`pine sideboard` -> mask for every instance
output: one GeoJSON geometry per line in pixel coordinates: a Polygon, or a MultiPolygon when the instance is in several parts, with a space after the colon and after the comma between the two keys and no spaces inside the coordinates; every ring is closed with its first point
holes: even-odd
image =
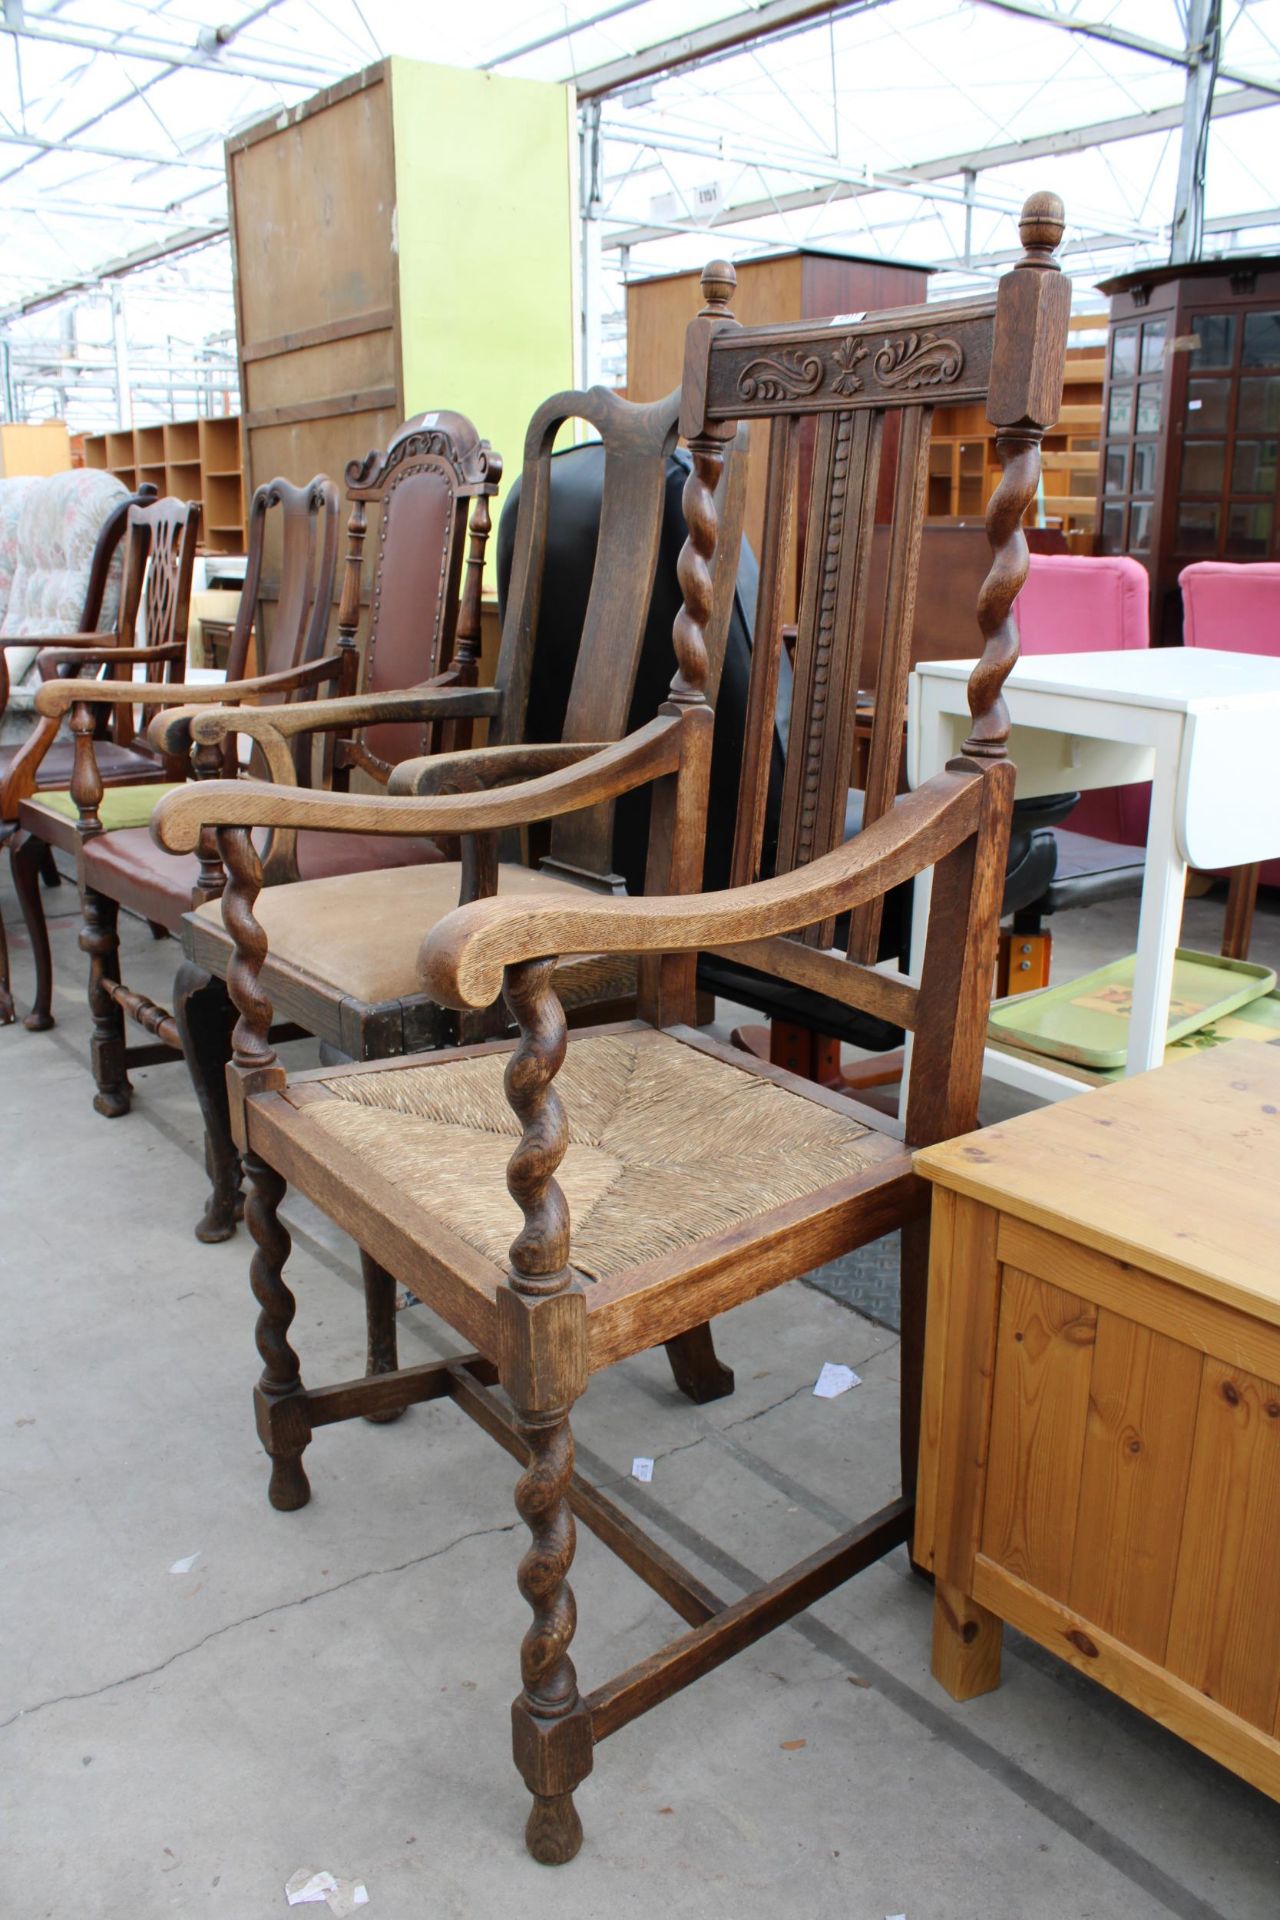
{"type": "Polygon", "coordinates": [[[999,1684],[1002,1626],[1006,1621],[1277,1799],[1280,1792],[1280,1043],[1236,1042],[922,1152],[916,1166],[934,1185],[916,1560],[936,1575],[932,1672],[956,1699],[967,1700],[999,1684]]]}

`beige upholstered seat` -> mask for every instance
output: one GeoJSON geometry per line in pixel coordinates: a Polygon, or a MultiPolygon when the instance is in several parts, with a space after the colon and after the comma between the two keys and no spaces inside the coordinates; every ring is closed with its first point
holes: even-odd
{"type": "MultiPolygon", "coordinates": [[[[461,872],[457,862],[439,862],[419,867],[362,871],[264,889],[255,905],[255,915],[266,932],[271,959],[353,999],[374,1005],[421,994],[418,959],[425,936],[459,901],[461,872]]],[[[629,957],[590,957],[565,963],[557,979],[567,1005],[614,996],[627,999],[634,993],[635,967],[629,957]]],[[[577,892],[567,883],[514,863],[499,868],[499,894],[530,893],[546,899],[577,892]]],[[[204,928],[222,934],[221,903],[214,900],[197,909],[191,918],[204,928]]]]}
{"type": "MultiPolygon", "coordinates": [[[[638,1027],[573,1039],[555,1083],[569,1122],[570,1145],[556,1176],[568,1201],[572,1227],[571,1264],[589,1280],[606,1280],[861,1172],[896,1148],[797,1082],[796,1091],[663,1032],[638,1027]]],[[[392,1069],[345,1071],[310,1081],[298,1124],[323,1130],[339,1148],[348,1184],[360,1186],[362,1163],[395,1188],[403,1201],[445,1226],[502,1271],[507,1267],[509,1245],[521,1227],[521,1212],[505,1190],[505,1170],[520,1128],[503,1092],[506,1049],[433,1062],[429,1054],[392,1069]]]]}

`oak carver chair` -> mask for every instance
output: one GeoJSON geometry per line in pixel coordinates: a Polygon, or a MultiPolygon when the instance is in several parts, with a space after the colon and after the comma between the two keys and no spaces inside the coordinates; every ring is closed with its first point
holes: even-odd
{"type": "MultiPolygon", "coordinates": [[[[239,1012],[230,1092],[248,1174],[262,1376],[256,1403],[277,1508],[299,1508],[310,1496],[302,1455],[316,1427],[449,1395],[524,1465],[515,1503],[532,1536],[517,1582],[532,1611],[513,1711],[514,1758],[532,1797],[525,1842],[536,1860],[558,1865],[576,1854],[583,1834],[573,1798],[601,1741],[910,1537],[919,1415],[928,1204],[911,1150],[974,1126],[1013,786],[1002,685],[1018,653],[1011,607],[1028,565],[1021,519],[1037,488],[1040,441],[1060,403],[1071,292],[1052,258],[1064,230],[1061,201],[1043,193],[1022,211],[1023,256],[992,296],[866,316],[843,325],[740,329],[729,314],[733,270],[717,262],[703,278],[708,303],[687,334],[681,425],[693,455],[671,696],[653,722],[610,748],[503,792],[365,801],[219,783],[167,797],[153,820],[162,844],[186,848],[212,823],[230,876],[222,907],[236,950],[229,980],[239,1012]],[[727,1605],[575,1474],[570,1416],[591,1375],[899,1226],[904,1240],[902,1496],[755,1593],[727,1605]],[[646,898],[477,899],[444,918],[424,943],[423,981],[444,1005],[483,1009],[504,993],[519,1040],[288,1077],[271,1052],[252,825],[308,822],[352,830],[491,832],[513,818],[559,817],[645,782],[654,788],[646,898]],[[946,769],[839,845],[883,417],[900,408],[888,632],[905,624],[925,499],[931,403],[985,400],[1004,473],[986,513],[994,560],[977,605],[984,650],[970,680],[971,734],[946,769]],[[781,449],[801,413],[817,413],[818,432],[788,760],[795,847],[785,871],[753,878],[753,815],[740,819],[746,850],[729,889],[697,895],[710,727],[705,646],[717,529],[713,493],[726,442],[740,417],[770,418],[781,449]],[[904,1126],[690,1029],[696,952],[727,947],[888,1013],[915,1035],[904,1126]],[[288,1335],[296,1304],[282,1274],[291,1244],[278,1212],[290,1179],[477,1348],[469,1356],[318,1389],[305,1387],[288,1335]],[[571,1660],[576,1515],[680,1613],[691,1630],[584,1697],[571,1660]],[[640,1020],[569,1035],[554,984],[559,955],[639,953],[640,1020]],[[935,868],[927,954],[918,986],[862,961],[885,890],[930,865],[935,868]],[[830,927],[850,912],[848,951],[832,951],[830,927]]],[[[780,503],[771,499],[762,559],[762,602],[776,592],[780,503]]],[[[757,650],[759,738],[770,731],[769,649],[757,650]]]]}
{"type": "MultiPolygon", "coordinates": [[[[552,396],[535,411],[526,435],[521,500],[500,651],[492,687],[431,686],[291,708],[260,708],[249,714],[208,711],[192,721],[198,750],[216,753],[233,729],[248,731],[267,756],[277,786],[291,784],[294,744],[358,723],[379,737],[396,725],[414,757],[396,769],[394,788],[424,794],[482,788],[520,774],[568,766],[624,735],[644,650],[651,592],[663,540],[668,457],[677,439],[679,394],[642,407],[600,388],[552,396]],[[600,528],[581,636],[540,630],[541,597],[558,583],[547,575],[555,441],[562,426],[578,418],[598,432],[602,474],[600,528]],[[423,729],[435,723],[447,748],[474,719],[488,720],[488,748],[422,755],[423,729]],[[559,705],[560,736],[527,743],[525,720],[532,692],[536,709],[559,705]]],[[[423,991],[416,966],[422,930],[466,898],[497,888],[554,898],[572,883],[618,890],[611,806],[555,822],[543,866],[530,863],[516,817],[503,835],[464,842],[460,857],[410,869],[381,864],[273,886],[259,908],[271,947],[263,985],[280,1014],[339,1054],[363,1061],[480,1037],[493,1030],[482,1015],[459,1018],[423,991]]],[[[573,1007],[583,1010],[634,1004],[634,964],[588,957],[565,968],[560,988],[573,1007]]],[[[207,1004],[224,1012],[208,1020],[187,1058],[206,1114],[222,1100],[234,1010],[209,994],[207,1004]]],[[[235,946],[212,899],[187,914],[182,937],[189,962],[205,981],[226,979],[235,946]]],[[[733,455],[722,491],[726,553],[736,556],[745,499],[744,455],[733,455]]],[[[714,680],[718,678],[733,599],[733,563],[717,570],[717,596],[708,634],[714,680]]],[[[215,1155],[230,1182],[239,1177],[226,1119],[215,1155]]],[[[472,575],[478,605],[479,564],[472,575]]]]}
{"type": "MultiPolygon", "coordinates": [[[[462,415],[443,412],[407,420],[386,449],[351,463],[346,473],[351,510],[335,651],[321,654],[331,617],[338,539],[338,496],[324,475],[300,489],[278,479],[257,491],[250,514],[250,557],[226,684],[172,686],[149,730],[156,749],[180,768],[187,753],[199,778],[234,769],[237,735],[253,737],[248,700],[291,698],[290,713],[325,683],[353,696],[362,664],[358,643],[362,599],[370,605],[363,669],[398,686],[437,674],[447,687],[474,677],[479,648],[479,595],[490,497],[498,485],[502,463],[462,415]],[[263,676],[239,680],[269,556],[277,556],[263,676]],[[192,724],[203,706],[232,716],[234,724],[213,743],[192,740],[192,724]],[[367,595],[363,583],[370,508],[381,509],[367,595]]],[[[205,1123],[210,1192],[196,1235],[210,1242],[233,1233],[241,1199],[239,1165],[228,1131],[224,1069],[233,1014],[220,981],[185,957],[175,975],[172,1014],[118,981],[118,912],[122,904],[177,938],[191,906],[217,897],[225,880],[211,834],[192,860],[162,855],[142,824],[100,837],[94,829],[92,767],[87,758],[75,796],[82,817],[68,826],[78,840],[94,1031],[92,1053],[98,1111],[115,1118],[130,1110],[129,1066],[185,1058],[205,1123]],[[154,1036],[154,1044],[125,1047],[126,1017],[154,1036]]],[[[268,881],[286,886],[304,873],[331,873],[383,862],[436,861],[440,850],[428,839],[412,843],[286,832],[274,836],[265,856],[268,881]]],[[[355,765],[382,781],[390,767],[377,751],[421,750],[434,736],[420,725],[343,730],[317,776],[341,788],[355,765]]],[[[289,783],[312,778],[309,736],[299,731],[284,754],[289,783]]],[[[37,696],[43,711],[76,711],[83,690],[66,682],[37,696]]]]}

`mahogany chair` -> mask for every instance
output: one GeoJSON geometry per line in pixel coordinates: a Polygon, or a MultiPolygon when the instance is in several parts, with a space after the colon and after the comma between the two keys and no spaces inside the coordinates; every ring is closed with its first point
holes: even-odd
{"type": "MultiPolygon", "coordinates": [[[[293,784],[292,753],[298,742],[360,725],[369,739],[417,754],[392,777],[395,790],[425,794],[477,789],[510,777],[510,756],[523,741],[531,688],[544,697],[548,675],[563,676],[560,739],[522,750],[521,769],[566,767],[624,735],[641,662],[662,532],[668,457],[677,439],[679,394],[641,407],[599,388],[556,395],[538,408],[527,431],[515,552],[493,687],[439,687],[289,708],[201,714],[192,725],[199,748],[216,755],[233,730],[248,731],[267,758],[277,785],[293,784]],[[578,417],[600,434],[603,471],[599,532],[581,637],[556,632],[553,647],[538,635],[546,566],[553,483],[552,449],[561,426],[578,417]],[[437,725],[447,742],[478,718],[488,719],[490,748],[471,755],[421,753],[424,729],[437,725]]],[[[545,860],[531,865],[518,827],[463,846],[460,858],[407,868],[389,864],[399,842],[382,838],[383,860],[289,884],[276,884],[287,830],[273,836],[260,912],[271,945],[263,985],[289,1022],[340,1053],[363,1061],[484,1036],[494,1028],[482,1015],[459,1018],[422,989],[416,964],[423,930],[464,899],[493,890],[557,897],[567,882],[623,891],[613,867],[613,808],[604,806],[554,823],[545,860]]],[[[233,1012],[226,998],[210,992],[188,1058],[203,1111],[221,1113],[233,1012]]],[[[565,966],[559,988],[578,1013],[634,1006],[635,968],[630,961],[589,958],[565,966]]],[[[744,455],[733,455],[722,494],[726,553],[708,639],[717,681],[733,598],[733,575],[745,501],[744,455]]],[[[183,948],[202,982],[226,979],[234,949],[216,900],[208,898],[185,917],[183,948]]],[[[211,1158],[225,1171],[217,1224],[231,1219],[226,1183],[239,1175],[226,1120],[211,1158]]],[[[208,1214],[196,1233],[209,1236],[208,1214]]]]}
{"type": "MultiPolygon", "coordinates": [[[[277,696],[336,680],[345,665],[337,654],[320,659],[329,614],[336,553],[336,494],[320,476],[303,490],[278,480],[256,490],[250,508],[246,578],[230,646],[227,683],[187,685],[181,681],[198,506],[166,500],[163,536],[153,527],[143,599],[145,644],[99,651],[114,677],[104,681],[61,679],[46,684],[36,697],[42,726],[54,730],[69,713],[74,752],[68,785],[59,790],[35,792],[18,804],[21,835],[12,857],[37,965],[37,997],[29,1025],[51,1026],[51,960],[34,874],[40,857],[57,848],[76,860],[84,915],[81,946],[91,957],[90,1005],[96,1009],[93,1057],[100,1112],[128,1110],[114,1100],[104,1021],[123,1036],[122,1013],[100,1003],[99,972],[125,995],[119,1006],[140,1015],[144,1002],[120,986],[115,966],[117,910],[121,903],[137,908],[160,931],[168,931],[166,915],[157,899],[132,895],[126,882],[139,848],[153,849],[145,826],[160,796],[188,774],[189,739],[177,733],[158,750],[145,734],[133,732],[136,709],[216,698],[220,702],[257,692],[277,696]],[[259,602],[265,528],[272,508],[282,522],[281,598],[273,630],[258,646],[265,673],[244,680],[259,602]],[[121,789],[107,787],[101,739],[104,713],[119,736],[127,733],[151,770],[146,782],[121,789]],[[112,874],[125,878],[124,891],[86,881],[86,859],[111,847],[112,874]],[[128,677],[139,660],[148,668],[145,682],[128,677]],[[151,659],[159,646],[164,654],[164,672],[157,672],[151,659]]],[[[76,656],[47,655],[55,663],[76,665],[76,656]]]]}
{"type": "MultiPolygon", "coordinates": [[[[394,755],[433,744],[432,724],[364,726],[349,719],[360,666],[361,602],[370,606],[362,664],[370,680],[453,689],[474,682],[480,635],[480,591],[491,499],[501,476],[501,461],[464,416],[444,411],[407,420],[384,452],[371,453],[346,469],[351,513],[335,652],[317,659],[330,621],[337,548],[337,493],[323,475],[301,490],[280,479],[257,491],[251,513],[251,554],[226,684],[171,686],[151,702],[165,706],[150,727],[156,750],[181,771],[202,707],[230,717],[215,741],[196,735],[194,772],[205,779],[231,766],[237,736],[247,736],[257,755],[256,714],[239,701],[292,695],[291,716],[320,683],[336,683],[343,696],[335,751],[325,756],[322,783],[343,788],[354,765],[384,782],[394,755]],[[240,681],[266,555],[278,554],[278,589],[265,642],[268,674],[240,681]],[[372,508],[377,532],[369,585],[364,587],[365,548],[372,508]],[[267,513],[272,507],[281,526],[276,539],[267,513]]],[[[194,959],[183,959],[175,976],[172,1013],[119,982],[117,922],[121,905],[177,937],[190,908],[217,898],[225,881],[211,834],[195,858],[178,861],[159,852],[144,823],[97,834],[91,757],[86,753],[80,788],[72,787],[81,818],[68,824],[79,845],[94,1034],[91,1048],[98,1112],[118,1118],[131,1107],[128,1066],[186,1058],[204,1120],[211,1191],[196,1236],[214,1242],[233,1233],[240,1203],[239,1163],[228,1128],[224,1079],[232,1012],[221,984],[194,959]],[[153,1043],[125,1047],[126,1017],[153,1036],[153,1043]]],[[[383,862],[399,867],[441,859],[434,843],[286,832],[273,836],[265,860],[269,885],[358,870],[383,862]]],[[[309,727],[264,764],[291,785],[311,777],[309,727]]],[[[62,683],[40,690],[37,707],[50,715],[72,709],[72,726],[87,727],[83,686],[62,683]]]]}
{"type": "MultiPolygon", "coordinates": [[[[123,622],[134,619],[129,605],[139,574],[139,565],[145,566],[152,522],[135,511],[156,505],[156,488],[148,483],[132,494],[121,494],[103,521],[90,560],[78,621],[65,633],[52,635],[41,622],[41,671],[58,671],[44,649],[57,649],[61,658],[89,670],[101,659],[101,650],[121,643],[123,622]],[[117,564],[120,573],[110,625],[101,626],[110,580],[117,564]]],[[[66,789],[73,768],[73,743],[57,737],[58,727],[37,718],[26,741],[0,746],[0,846],[14,842],[17,833],[20,800],[35,791],[66,789]]],[[[159,778],[154,750],[104,713],[99,722],[98,747],[105,786],[113,788],[151,782],[159,778]]],[[[52,885],[60,879],[49,849],[39,849],[33,871],[25,862],[14,873],[28,921],[43,927],[38,891],[29,903],[25,897],[41,875],[52,885]]],[[[26,633],[0,638],[0,714],[9,697],[8,651],[29,651],[33,639],[26,633]]],[[[0,1024],[14,1019],[3,925],[0,921],[0,1024]]],[[[42,995],[37,993],[37,1009],[24,1023],[35,1030],[52,1023],[38,1011],[42,995]]]]}
{"type": "Polygon", "coordinates": [[[812,326],[740,329],[729,314],[733,270],[718,263],[704,277],[707,304],[688,332],[681,423],[693,456],[671,695],[653,722],[614,745],[549,772],[512,746],[471,758],[534,776],[509,790],[414,798],[309,795],[228,782],[169,795],[153,821],[161,842],[181,850],[213,823],[230,876],[222,912],[236,947],[229,980],[240,1015],[230,1078],[235,1125],[246,1157],[262,1373],[256,1404],[277,1508],[300,1508],[310,1496],[302,1457],[315,1429],[356,1415],[387,1419],[415,1402],[449,1395],[524,1465],[515,1500],[532,1536],[517,1582],[532,1611],[513,1716],[515,1760],[533,1800],[525,1840],[537,1860],[564,1863],[582,1843],[573,1797],[601,1741],[910,1537],[916,1464],[928,1213],[911,1150],[974,1127],[1013,787],[1002,685],[1018,651],[1011,606],[1027,569],[1021,518],[1037,487],[1040,442],[1060,406],[1071,290],[1052,258],[1064,228],[1061,201],[1047,193],[1028,200],[1020,224],[1025,253],[993,295],[812,326]],[[570,1414],[591,1375],[898,1227],[903,1228],[902,1495],[754,1594],[726,1603],[575,1474],[570,1414]],[[442,1005],[480,1010],[504,993],[519,1040],[288,1076],[270,1047],[254,824],[481,835],[536,817],[562,819],[641,783],[653,789],[647,897],[476,900],[444,918],[424,943],[423,982],[442,1005]],[[718,529],[712,491],[739,418],[772,420],[759,632],[775,633],[798,418],[818,418],[776,873],[757,880],[776,650],[757,644],[736,858],[728,889],[699,896],[710,720],[706,641],[718,529]],[[973,727],[960,755],[916,792],[894,799],[900,705],[934,403],[986,403],[1004,473],[986,514],[993,561],[976,609],[984,650],[969,682],[973,727]],[[915,1033],[905,1126],[693,1031],[695,954],[723,949],[890,1017],[915,1033]],[[288,1337],[296,1304],[282,1274],[291,1242],[278,1214],[288,1178],[476,1348],[470,1356],[308,1389],[288,1337]],[[594,1530],[689,1623],[684,1636],[583,1696],[570,1655],[575,1515],[594,1530]],[[865,828],[841,845],[883,427],[897,413],[892,549],[877,704],[893,727],[872,739],[865,828]],[[569,1034],[555,983],[560,955],[640,954],[640,1020],[569,1034]],[[885,891],[928,866],[935,869],[927,954],[918,986],[869,966],[885,891]],[[847,913],[848,943],[834,949],[831,929],[847,913]]]}

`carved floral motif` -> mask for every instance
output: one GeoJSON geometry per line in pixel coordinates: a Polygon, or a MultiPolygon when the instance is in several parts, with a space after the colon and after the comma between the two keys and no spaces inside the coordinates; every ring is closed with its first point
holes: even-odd
{"type": "Polygon", "coordinates": [[[782,352],[773,357],[763,357],[749,363],[738,376],[737,389],[743,400],[774,404],[785,400],[805,397],[815,392],[823,381],[824,369],[821,359],[813,352],[805,353],[798,351],[782,352]]]}
{"type": "Polygon", "coordinates": [[[852,336],[848,336],[834,349],[833,358],[837,370],[832,379],[832,387],[835,392],[848,397],[862,390],[864,383],[862,376],[855,371],[857,364],[867,357],[868,348],[852,336]]]}
{"type": "Polygon", "coordinates": [[[964,367],[964,351],[957,340],[931,335],[925,337],[914,332],[886,340],[876,355],[873,364],[876,377],[882,386],[910,390],[926,386],[950,384],[958,379],[964,367]]]}

